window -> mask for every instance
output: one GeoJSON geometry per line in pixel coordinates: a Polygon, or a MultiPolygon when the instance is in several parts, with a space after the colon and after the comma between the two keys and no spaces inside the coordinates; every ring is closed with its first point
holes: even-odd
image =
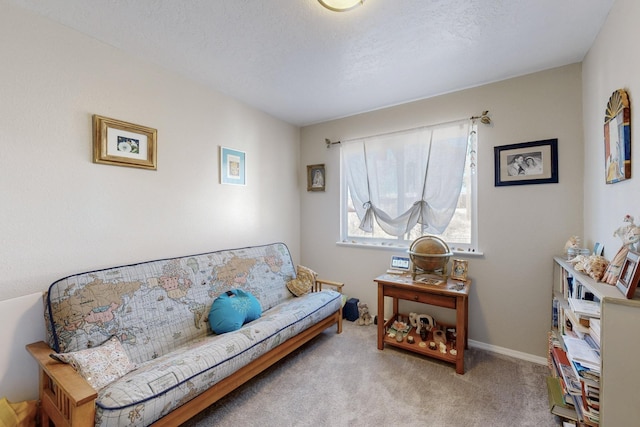
{"type": "Polygon", "coordinates": [[[414,239],[426,234],[435,235],[446,241],[452,250],[477,251],[476,154],[475,150],[476,126],[469,119],[455,122],[341,142],[341,240],[345,242],[408,247],[414,239]]]}

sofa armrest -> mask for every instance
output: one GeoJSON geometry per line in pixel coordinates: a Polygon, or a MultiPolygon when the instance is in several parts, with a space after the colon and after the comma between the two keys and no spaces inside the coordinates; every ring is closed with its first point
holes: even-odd
{"type": "Polygon", "coordinates": [[[313,291],[316,292],[320,291],[323,289],[323,285],[327,285],[328,286],[333,287],[340,293],[342,293],[342,289],[344,285],[344,283],[333,281],[322,279],[316,279],[315,284],[313,291]]]}
{"type": "Polygon", "coordinates": [[[39,366],[39,393],[41,408],[41,425],[48,426],[49,419],[56,425],[85,426],[93,426],[95,417],[95,401],[97,397],[97,393],[82,376],[78,374],[72,366],[53,360],[49,355],[54,352],[45,342],[40,341],[26,346],[27,351],[34,357],[39,366]]]}

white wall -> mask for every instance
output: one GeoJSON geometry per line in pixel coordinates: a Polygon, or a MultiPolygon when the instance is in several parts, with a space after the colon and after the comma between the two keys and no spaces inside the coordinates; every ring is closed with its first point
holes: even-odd
{"type": "Polygon", "coordinates": [[[301,174],[308,164],[325,163],[327,172],[326,193],[302,191],[302,258],[304,263],[319,271],[331,273],[329,278],[346,282],[345,293],[367,303],[372,311],[377,310],[377,291],[372,279],[387,269],[392,253],[383,250],[336,246],[339,236],[339,147],[327,148],[323,139],[339,140],[382,133],[468,117],[489,109],[493,125],[480,128],[478,158],[480,247],[484,257],[469,257],[469,273],[473,283],[470,299],[470,339],[492,346],[541,357],[545,357],[550,319],[552,256],[561,253],[568,236],[582,232],[582,206],[583,148],[581,94],[581,65],[568,66],[425,100],[302,128],[301,174]],[[558,137],[559,159],[559,184],[494,187],[493,146],[540,140],[558,137]]]}
{"type": "Polygon", "coordinates": [[[36,15],[0,1],[0,161],[0,234],[3,240],[0,249],[0,300],[43,290],[56,279],[75,272],[144,260],[277,241],[284,241],[297,258],[299,254],[299,129],[212,91],[36,15]],[[92,164],[92,113],[156,128],[158,132],[158,171],[92,164]],[[219,145],[247,151],[247,187],[219,185],[219,145]]]}
{"type": "MultiPolygon", "coordinates": [[[[23,296],[46,290],[53,281],[72,273],[145,260],[280,241],[288,245],[296,261],[299,257],[299,129],[217,93],[78,33],[0,0],[0,249],[0,300],[11,305],[23,296]],[[91,114],[98,114],[158,129],[158,171],[93,164],[91,114]],[[247,187],[219,185],[219,145],[247,152],[247,187]]],[[[17,383],[1,369],[0,396],[15,400],[26,398],[20,386],[30,379],[17,383]]],[[[36,311],[29,309],[12,324],[2,322],[7,331],[21,330],[26,325],[43,325],[42,309],[36,311]]],[[[20,339],[14,342],[23,359],[0,360],[0,368],[8,362],[19,373],[26,365],[37,382],[37,372],[20,339]]],[[[37,387],[32,390],[31,398],[37,397],[37,387]]]]}
{"type": "Polygon", "coordinates": [[[632,214],[640,225],[640,137],[640,101],[640,50],[637,45],[640,35],[640,3],[636,0],[617,0],[613,7],[605,24],[583,63],[583,82],[585,153],[584,161],[585,165],[584,182],[585,204],[585,239],[592,244],[597,241],[604,243],[606,257],[611,259],[620,247],[622,243],[611,234],[621,223],[626,214],[632,214]],[[618,89],[626,89],[629,95],[631,106],[632,179],[613,184],[605,185],[604,132],[604,123],[605,109],[611,95],[618,89]]]}

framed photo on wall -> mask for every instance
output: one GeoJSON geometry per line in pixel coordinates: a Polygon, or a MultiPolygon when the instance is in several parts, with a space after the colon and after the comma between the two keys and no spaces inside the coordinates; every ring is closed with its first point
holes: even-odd
{"type": "Polygon", "coordinates": [[[155,129],[93,114],[93,163],[107,164],[157,170],[157,130],[155,129]]]}
{"type": "Polygon", "coordinates": [[[307,165],[307,191],[325,191],[325,164],[317,164],[315,165],[307,165]]]}
{"type": "Polygon", "coordinates": [[[629,299],[633,299],[640,277],[640,268],[638,268],[638,263],[640,258],[640,254],[637,253],[630,250],[627,254],[626,258],[622,266],[616,285],[617,288],[629,299]]]}
{"type": "Polygon", "coordinates": [[[246,185],[246,154],[245,152],[225,147],[220,147],[220,180],[222,184],[239,185],[246,185]]]}
{"type": "Polygon", "coordinates": [[[557,139],[542,140],[494,147],[495,175],[495,186],[501,186],[533,184],[558,183],[558,162],[557,139]]]}

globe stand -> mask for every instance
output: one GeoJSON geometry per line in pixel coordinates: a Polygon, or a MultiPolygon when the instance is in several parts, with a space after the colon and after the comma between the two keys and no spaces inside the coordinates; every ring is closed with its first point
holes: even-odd
{"type": "Polygon", "coordinates": [[[415,280],[418,274],[429,274],[438,275],[446,280],[447,276],[447,268],[449,259],[453,254],[446,243],[441,239],[435,236],[426,235],[418,238],[412,243],[408,251],[412,264],[412,279],[415,280]]]}

